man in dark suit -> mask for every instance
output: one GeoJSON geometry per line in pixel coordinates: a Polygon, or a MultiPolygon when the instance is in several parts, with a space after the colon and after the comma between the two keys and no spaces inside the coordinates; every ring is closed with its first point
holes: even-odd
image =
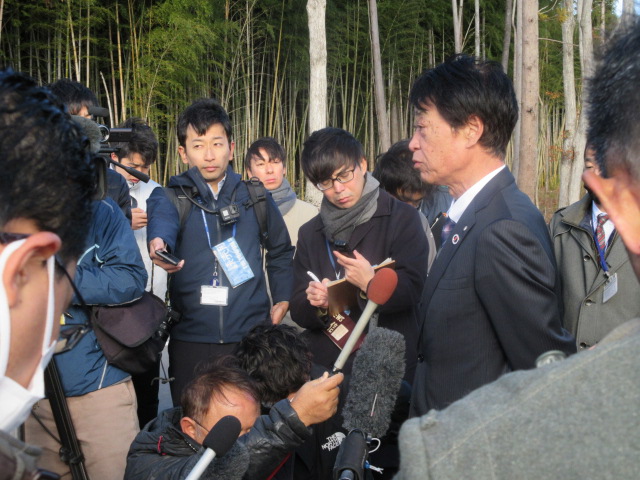
{"type": "Polygon", "coordinates": [[[442,246],[428,276],[421,302],[421,333],[419,339],[419,361],[414,382],[412,415],[421,415],[434,408],[441,409],[479,387],[493,381],[509,371],[534,367],[537,357],[548,350],[559,350],[568,354],[575,352],[574,338],[562,328],[553,249],[543,217],[527,196],[520,191],[504,162],[505,153],[518,113],[515,94],[510,80],[497,63],[477,60],[470,56],[458,55],[422,74],[413,86],[410,99],[415,109],[415,132],[409,145],[414,153],[414,165],[428,183],[448,186],[454,200],[444,221],[442,246]]]}

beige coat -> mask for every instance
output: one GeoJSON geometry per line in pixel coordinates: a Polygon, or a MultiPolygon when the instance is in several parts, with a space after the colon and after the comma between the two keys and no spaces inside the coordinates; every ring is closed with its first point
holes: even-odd
{"type": "Polygon", "coordinates": [[[626,250],[619,236],[614,232],[605,256],[611,274],[617,274],[617,293],[604,304],[603,300],[606,278],[600,265],[590,222],[591,212],[591,198],[586,194],[581,200],[556,212],[549,223],[560,278],[564,308],[563,322],[565,328],[575,336],[578,348],[587,348],[598,342],[608,333],[622,323],[633,318],[640,316],[640,285],[631,267],[626,250]]]}

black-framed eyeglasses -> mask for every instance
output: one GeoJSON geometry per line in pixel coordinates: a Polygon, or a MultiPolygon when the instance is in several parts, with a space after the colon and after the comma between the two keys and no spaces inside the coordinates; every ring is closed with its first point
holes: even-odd
{"type": "MultiPolygon", "coordinates": [[[[55,256],[55,267],[62,272],[69,282],[76,297],[79,303],[79,307],[85,311],[87,321],[81,324],[66,326],[60,333],[54,354],[58,354],[67,352],[74,348],[87,333],[91,330],[90,317],[90,310],[75,283],[59,258],[55,256]]],[[[66,312],[64,315],[68,315],[66,312]]]]}
{"type": "Polygon", "coordinates": [[[356,167],[348,170],[342,171],[337,175],[328,179],[318,182],[315,186],[321,191],[327,190],[333,187],[336,181],[342,184],[346,183],[350,181],[354,178],[354,172],[356,167]]]}

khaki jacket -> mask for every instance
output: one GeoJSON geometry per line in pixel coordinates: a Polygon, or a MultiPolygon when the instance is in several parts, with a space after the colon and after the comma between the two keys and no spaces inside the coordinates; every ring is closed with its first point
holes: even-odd
{"type": "Polygon", "coordinates": [[[603,297],[607,279],[600,265],[591,227],[591,198],[586,194],[581,200],[556,212],[550,221],[550,232],[553,239],[554,251],[558,267],[564,307],[563,326],[574,335],[579,349],[587,348],[597,343],[608,333],[622,323],[633,318],[640,316],[640,286],[630,264],[626,250],[618,234],[614,232],[608,246],[605,257],[611,275],[617,274],[617,293],[604,304],[603,297]]]}

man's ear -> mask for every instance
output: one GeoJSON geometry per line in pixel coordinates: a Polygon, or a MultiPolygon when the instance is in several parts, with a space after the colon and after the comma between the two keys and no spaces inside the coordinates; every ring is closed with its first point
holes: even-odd
{"type": "Polygon", "coordinates": [[[363,172],[367,172],[368,168],[368,163],[366,158],[364,157],[361,158],[359,165],[360,167],[363,172]]]}
{"type": "Polygon", "coordinates": [[[179,147],[178,145],[178,152],[181,159],[184,164],[189,164],[188,159],[186,155],[186,148],[180,145],[179,147]]]}
{"type": "Polygon", "coordinates": [[[120,162],[119,158],[118,157],[115,152],[111,152],[110,157],[113,161],[120,162]]]}
{"type": "Polygon", "coordinates": [[[184,416],[180,420],[180,425],[182,432],[190,437],[195,440],[196,438],[196,424],[194,420],[189,417],[184,416]]]}
{"type": "Polygon", "coordinates": [[[467,141],[467,146],[472,146],[478,143],[483,134],[484,128],[484,123],[480,117],[476,115],[470,115],[463,129],[464,136],[467,141]]]}
{"type": "Polygon", "coordinates": [[[51,232],[38,232],[27,237],[25,243],[9,256],[6,265],[2,279],[10,309],[19,302],[22,288],[31,280],[32,273],[30,268],[34,262],[44,262],[57,252],[60,248],[61,244],[60,238],[55,234],[51,232]]]}

